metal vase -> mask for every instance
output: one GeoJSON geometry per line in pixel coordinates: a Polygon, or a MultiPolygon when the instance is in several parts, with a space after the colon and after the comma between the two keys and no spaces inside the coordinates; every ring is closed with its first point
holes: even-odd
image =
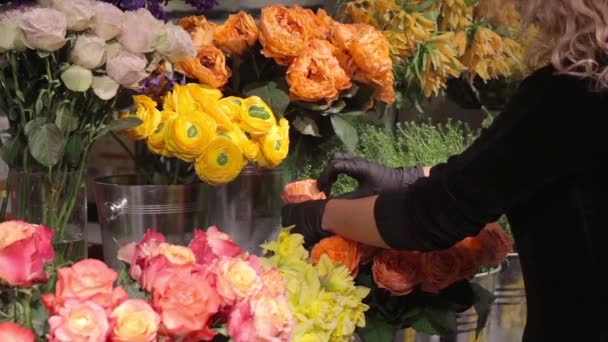
{"type": "Polygon", "coordinates": [[[206,226],[215,225],[234,239],[243,249],[255,254],[260,254],[262,250],[260,245],[265,242],[276,238],[281,228],[281,210],[282,206],[281,195],[283,191],[284,185],[281,169],[263,169],[248,165],[234,181],[226,185],[218,187],[210,187],[207,196],[207,207],[206,226]]]}
{"type": "Polygon", "coordinates": [[[146,185],[144,180],[136,176],[112,176],[95,179],[95,195],[102,235],[104,261],[111,267],[118,270],[122,267],[116,256],[120,245],[133,241],[139,241],[147,229],[152,229],[163,233],[171,243],[186,245],[191,239],[194,228],[204,227],[204,220],[206,208],[206,186],[201,183],[190,185],[146,185]]]}
{"type": "Polygon", "coordinates": [[[490,341],[521,341],[526,323],[527,308],[524,282],[518,253],[508,254],[502,270],[498,275],[496,288],[494,293],[496,298],[494,302],[491,315],[489,320],[490,328],[490,341]]]}
{"type": "MultiPolygon", "coordinates": [[[[406,342],[488,342],[495,341],[489,338],[490,331],[489,322],[486,326],[477,337],[476,334],[477,322],[478,316],[474,308],[470,309],[462,313],[457,314],[457,330],[455,334],[443,336],[428,335],[416,332],[410,328],[400,331],[393,341],[406,342]]],[[[497,277],[500,272],[500,267],[489,272],[476,274],[472,282],[480,285],[489,291],[494,292],[497,280],[497,277]]],[[[503,340],[496,340],[498,342],[502,342],[503,340]]]]}

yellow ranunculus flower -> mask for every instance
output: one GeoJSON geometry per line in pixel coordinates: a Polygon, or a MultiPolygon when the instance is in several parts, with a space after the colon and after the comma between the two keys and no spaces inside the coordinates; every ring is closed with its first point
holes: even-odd
{"type": "Polygon", "coordinates": [[[202,84],[193,83],[189,83],[185,85],[185,86],[194,100],[196,101],[201,108],[205,108],[204,107],[208,101],[215,101],[219,100],[222,96],[221,90],[202,84]]]}
{"type": "Polygon", "coordinates": [[[144,95],[132,96],[135,104],[135,112],[121,113],[120,118],[132,117],[136,117],[143,121],[143,123],[136,127],[124,131],[123,134],[130,139],[135,140],[145,139],[146,138],[154,133],[161,120],[161,116],[160,111],[156,108],[157,106],[156,102],[149,97],[144,95]]]}
{"type": "Polygon", "coordinates": [[[220,134],[213,138],[200,158],[195,163],[195,170],[200,179],[212,185],[220,185],[225,184],[235,179],[240,173],[246,163],[241,150],[237,144],[233,142],[230,138],[220,134]]]}
{"type": "Polygon", "coordinates": [[[156,130],[153,134],[148,137],[147,141],[147,145],[150,151],[154,153],[162,155],[167,157],[171,157],[173,155],[166,149],[166,138],[168,129],[173,121],[177,117],[177,113],[165,110],[161,112],[161,121],[156,130]]]}
{"type": "Polygon", "coordinates": [[[219,130],[226,132],[236,129],[237,125],[231,121],[229,116],[225,114],[223,108],[219,105],[219,101],[213,100],[209,100],[202,108],[206,113],[216,121],[219,130]]]}
{"type": "Polygon", "coordinates": [[[219,106],[221,107],[225,115],[229,117],[232,122],[240,122],[241,114],[243,110],[243,103],[244,99],[233,96],[223,98],[218,101],[219,106]]]}
{"type": "Polygon", "coordinates": [[[274,126],[269,133],[265,135],[260,139],[261,149],[265,160],[270,167],[277,167],[286,157],[289,150],[289,123],[285,118],[281,118],[279,122],[279,126],[274,126]]]}
{"type": "Polygon", "coordinates": [[[258,155],[260,151],[260,147],[256,142],[252,140],[237,126],[233,129],[224,133],[239,145],[245,157],[251,162],[255,162],[258,155]]]}
{"type": "Polygon", "coordinates": [[[198,109],[197,104],[186,86],[176,84],[174,87],[172,92],[170,92],[164,97],[163,110],[173,111],[180,115],[189,113],[193,111],[198,109]]]}
{"type": "Polygon", "coordinates": [[[185,161],[190,162],[201,156],[215,135],[217,128],[216,122],[206,114],[200,111],[194,111],[189,113],[180,115],[173,121],[168,129],[166,140],[166,148],[175,156],[185,161]]]}
{"type": "Polygon", "coordinates": [[[243,100],[243,109],[241,116],[240,127],[246,132],[256,136],[261,136],[268,133],[276,124],[276,119],[272,111],[262,99],[256,96],[252,96],[243,100]]]}

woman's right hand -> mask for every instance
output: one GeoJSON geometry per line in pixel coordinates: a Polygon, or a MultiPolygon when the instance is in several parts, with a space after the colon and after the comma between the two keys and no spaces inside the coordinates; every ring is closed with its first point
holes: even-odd
{"type": "Polygon", "coordinates": [[[407,168],[393,168],[378,164],[357,156],[349,152],[335,153],[328,163],[318,180],[318,185],[319,189],[329,196],[333,185],[337,181],[338,175],[343,174],[349,176],[357,180],[359,184],[356,190],[340,197],[347,199],[362,198],[382,193],[401,192],[418,179],[424,176],[423,168],[419,167],[407,168]]]}

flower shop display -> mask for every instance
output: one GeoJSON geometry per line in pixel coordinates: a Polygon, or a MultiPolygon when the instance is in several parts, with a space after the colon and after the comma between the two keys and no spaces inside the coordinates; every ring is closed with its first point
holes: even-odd
{"type": "MultiPolygon", "coordinates": [[[[65,259],[78,259],[86,256],[86,240],[84,234],[86,219],[85,190],[83,180],[88,153],[93,143],[103,135],[137,126],[142,122],[136,118],[117,118],[117,108],[123,107],[123,99],[129,92],[142,86],[140,82],[163,60],[174,62],[194,56],[195,52],[189,35],[179,26],[158,21],[145,9],[125,13],[109,3],[86,0],[73,1],[53,0],[30,5],[22,5],[11,11],[1,14],[2,39],[0,49],[0,84],[3,95],[0,101],[0,109],[8,116],[10,128],[2,134],[2,157],[11,169],[8,185],[11,205],[11,217],[43,224],[55,229],[56,257],[59,264],[65,259]]],[[[2,210],[3,220],[7,204],[5,200],[2,210]]]]}
{"type": "Polygon", "coordinates": [[[15,294],[14,298],[0,308],[0,338],[28,342],[40,338],[55,342],[82,341],[220,341],[228,338],[236,342],[257,341],[302,341],[319,340],[352,341],[355,325],[364,326],[367,305],[360,303],[370,290],[354,285],[354,280],[343,266],[333,264],[329,258],[323,257],[313,266],[303,245],[303,236],[284,230],[276,241],[269,242],[264,246],[271,254],[259,258],[245,252],[227,235],[212,226],[207,231],[197,230],[188,247],[167,243],[164,234],[149,230],[140,241],[123,245],[117,256],[127,267],[119,274],[97,259],[86,259],[57,270],[58,278],[54,286],[47,288],[44,264],[52,259],[52,230],[20,221],[9,221],[0,224],[0,264],[5,265],[9,262],[25,264],[25,270],[12,267],[2,268],[0,275],[0,300],[8,293],[15,294]]]}

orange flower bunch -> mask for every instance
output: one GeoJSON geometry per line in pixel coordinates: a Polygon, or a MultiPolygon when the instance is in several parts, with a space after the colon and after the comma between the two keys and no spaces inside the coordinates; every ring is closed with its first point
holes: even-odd
{"type": "Polygon", "coordinates": [[[287,184],[282,195],[282,199],[284,203],[288,204],[292,203],[293,204],[311,200],[321,200],[326,198],[326,195],[318,189],[316,180],[304,180],[287,184]]]}

